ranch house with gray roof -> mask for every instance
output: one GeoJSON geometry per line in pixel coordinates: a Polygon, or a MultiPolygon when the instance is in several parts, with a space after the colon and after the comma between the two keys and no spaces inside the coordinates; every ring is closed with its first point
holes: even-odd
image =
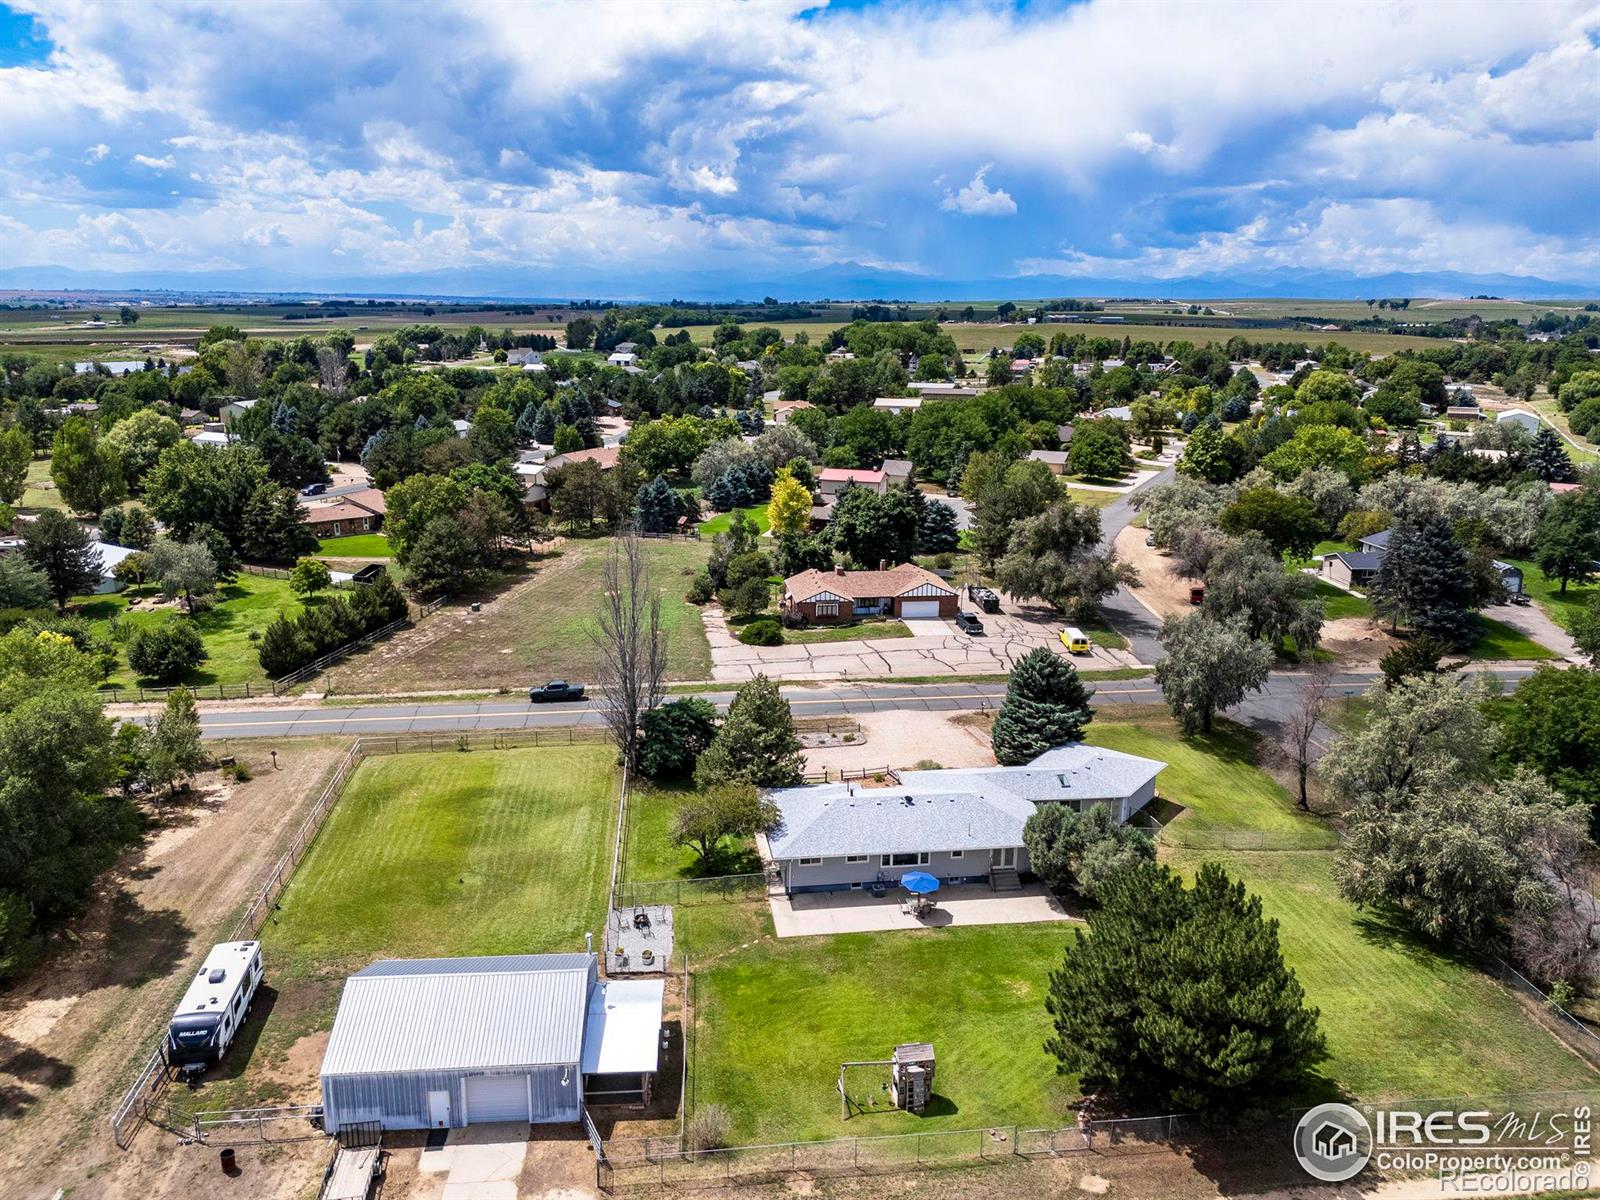
{"type": "Polygon", "coordinates": [[[1118,823],[1125,823],[1155,797],[1155,779],[1166,763],[1084,744],[1068,744],[1049,750],[1025,766],[901,772],[898,784],[869,788],[846,783],[776,789],[768,794],[780,813],[779,822],[765,835],[766,853],[776,865],[787,893],[860,889],[878,884],[894,887],[906,871],[925,870],[947,884],[998,883],[1030,870],[1021,835],[1027,820],[1042,804],[1066,804],[1081,812],[1098,803],[1110,807],[1118,823]]]}

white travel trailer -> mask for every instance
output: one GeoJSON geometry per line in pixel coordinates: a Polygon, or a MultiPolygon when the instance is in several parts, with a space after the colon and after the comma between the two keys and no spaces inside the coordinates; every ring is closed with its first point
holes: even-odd
{"type": "Polygon", "coordinates": [[[264,973],[259,941],[221,943],[213,947],[188,987],[171,1020],[165,1046],[168,1063],[186,1074],[200,1072],[221,1059],[242,1025],[264,973]]]}

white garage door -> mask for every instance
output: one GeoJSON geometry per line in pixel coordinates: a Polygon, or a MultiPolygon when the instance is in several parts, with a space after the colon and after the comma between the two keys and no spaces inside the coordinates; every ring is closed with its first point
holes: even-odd
{"type": "Polygon", "coordinates": [[[907,618],[938,618],[940,614],[940,602],[936,600],[930,601],[907,601],[902,604],[901,611],[901,616],[907,618]]]}
{"type": "Polygon", "coordinates": [[[481,1123],[511,1121],[527,1121],[529,1117],[528,1094],[528,1083],[526,1075],[469,1077],[466,1082],[467,1117],[468,1123],[481,1123]]]}

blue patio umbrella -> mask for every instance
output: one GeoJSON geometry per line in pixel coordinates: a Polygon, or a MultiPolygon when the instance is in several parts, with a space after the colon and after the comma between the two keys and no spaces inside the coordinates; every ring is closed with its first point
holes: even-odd
{"type": "Polygon", "coordinates": [[[900,882],[901,886],[912,893],[922,895],[933,893],[939,889],[940,885],[939,880],[928,872],[914,871],[902,875],[900,882]]]}

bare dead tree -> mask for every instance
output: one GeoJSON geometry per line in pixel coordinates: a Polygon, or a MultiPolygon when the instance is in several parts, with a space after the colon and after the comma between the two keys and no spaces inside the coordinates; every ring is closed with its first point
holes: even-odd
{"type": "Polygon", "coordinates": [[[1314,762],[1313,747],[1317,727],[1326,709],[1331,693],[1331,681],[1328,673],[1319,670],[1311,674],[1302,686],[1297,707],[1284,724],[1280,735],[1279,748],[1296,771],[1298,780],[1298,808],[1309,812],[1307,784],[1310,770],[1314,762]]]}
{"type": "Polygon", "coordinates": [[[323,391],[336,397],[342,397],[346,390],[349,365],[349,359],[332,346],[321,346],[317,351],[319,385],[323,391]]]}
{"type": "Polygon", "coordinates": [[[662,698],[666,659],[661,596],[653,583],[637,532],[629,527],[612,540],[604,565],[601,603],[591,638],[599,653],[598,682],[602,690],[597,702],[627,772],[636,769],[640,720],[643,713],[657,706],[662,698]]]}

